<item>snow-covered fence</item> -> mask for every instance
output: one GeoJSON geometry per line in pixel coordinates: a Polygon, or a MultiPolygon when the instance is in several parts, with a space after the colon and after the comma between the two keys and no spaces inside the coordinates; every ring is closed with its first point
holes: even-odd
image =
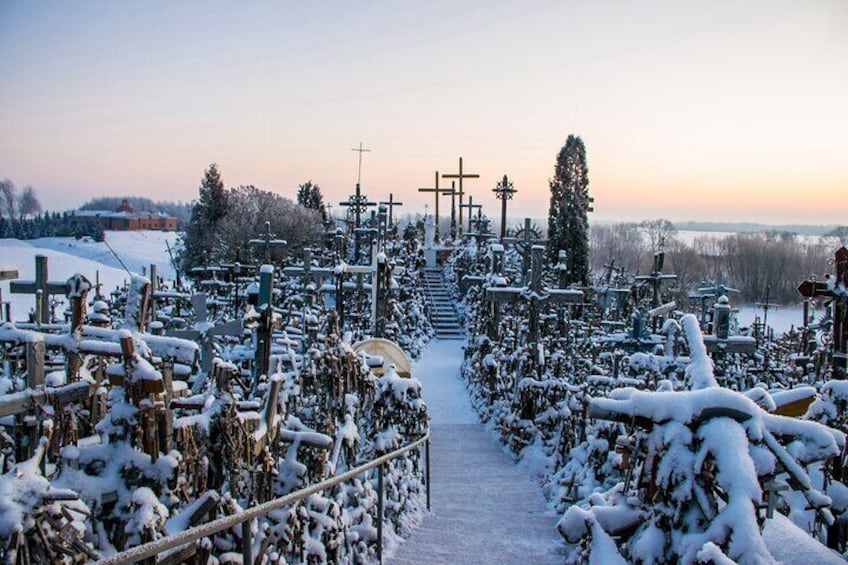
{"type": "Polygon", "coordinates": [[[253,548],[250,524],[252,520],[266,516],[273,511],[283,508],[317,493],[349,480],[376,467],[378,474],[377,556],[382,564],[383,481],[384,465],[423,445],[425,449],[425,476],[427,509],[430,509],[430,431],[428,430],[423,436],[407,445],[333,477],[310,486],[239,512],[130,549],[100,560],[94,565],[127,565],[139,562],[208,537],[220,532],[242,525],[242,553],[244,563],[253,563],[253,548]]]}

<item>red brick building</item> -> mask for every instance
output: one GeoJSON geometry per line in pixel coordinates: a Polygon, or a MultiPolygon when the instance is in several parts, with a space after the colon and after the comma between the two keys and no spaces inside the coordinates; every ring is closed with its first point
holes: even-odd
{"type": "Polygon", "coordinates": [[[104,230],[129,231],[145,230],[176,231],[177,227],[177,218],[160,213],[135,212],[125,198],[119,207],[114,211],[85,210],[76,212],[76,215],[94,217],[99,221],[104,230]]]}

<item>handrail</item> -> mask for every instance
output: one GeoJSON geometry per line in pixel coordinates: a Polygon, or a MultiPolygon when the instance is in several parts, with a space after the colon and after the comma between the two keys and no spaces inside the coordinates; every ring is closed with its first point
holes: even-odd
{"type": "MultiPolygon", "coordinates": [[[[386,463],[427,442],[429,449],[430,429],[424,435],[410,444],[335,476],[299,490],[231,515],[220,518],[188,529],[129,549],[97,561],[94,565],[128,565],[156,555],[168,550],[180,547],[259,517],[264,516],[273,511],[291,504],[318,492],[350,479],[368,470],[386,463]]],[[[429,495],[429,483],[427,489],[429,495]]]]}

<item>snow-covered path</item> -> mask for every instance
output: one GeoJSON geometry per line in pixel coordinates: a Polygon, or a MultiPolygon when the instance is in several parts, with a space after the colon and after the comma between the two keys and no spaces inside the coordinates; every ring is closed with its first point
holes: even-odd
{"type": "Polygon", "coordinates": [[[513,462],[479,421],[474,413],[459,375],[463,354],[461,341],[434,340],[414,367],[414,374],[423,384],[423,393],[432,417],[432,512],[387,561],[395,565],[418,564],[439,564],[562,563],[563,558],[557,551],[563,545],[555,529],[556,518],[547,512],[544,499],[537,485],[513,462]]]}

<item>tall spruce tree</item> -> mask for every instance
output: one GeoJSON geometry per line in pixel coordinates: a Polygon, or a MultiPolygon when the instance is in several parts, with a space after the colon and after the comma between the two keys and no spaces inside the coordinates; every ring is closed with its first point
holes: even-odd
{"type": "Polygon", "coordinates": [[[552,264],[557,261],[559,249],[566,250],[569,281],[588,285],[589,266],[588,213],[590,200],[588,192],[588,170],[584,143],[579,136],[569,135],[557,158],[554,177],[550,182],[551,195],[548,224],[548,255],[552,264]]]}
{"type": "Polygon", "coordinates": [[[216,164],[212,163],[205,172],[199,188],[199,197],[192,207],[191,218],[185,235],[184,244],[183,266],[187,269],[203,264],[205,254],[211,255],[215,248],[220,224],[227,214],[227,195],[216,164]]]}

